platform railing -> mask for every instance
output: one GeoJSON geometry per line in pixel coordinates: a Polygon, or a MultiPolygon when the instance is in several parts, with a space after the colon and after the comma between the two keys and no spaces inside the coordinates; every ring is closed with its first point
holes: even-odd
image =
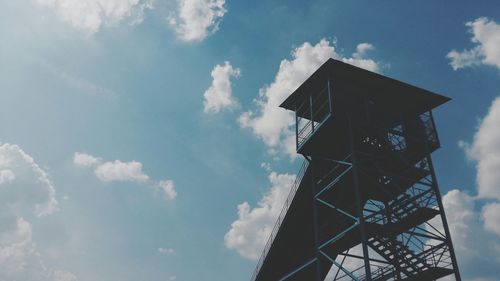
{"type": "Polygon", "coordinates": [[[276,236],[283,221],[299,186],[306,171],[308,166],[308,161],[304,159],[301,165],[301,167],[297,175],[290,191],[282,209],[279,215],[268,240],[259,259],[251,279],[251,281],[255,281],[259,272],[268,253],[276,236]]]}
{"type": "Polygon", "coordinates": [[[301,104],[297,106],[296,113],[296,146],[297,150],[305,143],[309,140],[309,139],[321,126],[332,114],[332,104],[329,84],[327,84],[317,95],[311,96],[307,99],[303,100],[301,104]]]}

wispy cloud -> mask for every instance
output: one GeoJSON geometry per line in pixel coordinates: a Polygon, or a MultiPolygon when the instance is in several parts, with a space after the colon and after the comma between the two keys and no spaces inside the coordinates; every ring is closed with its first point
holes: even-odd
{"type": "Polygon", "coordinates": [[[162,247],[158,248],[158,251],[159,253],[168,255],[176,253],[174,252],[176,251],[172,248],[160,248],[162,247]]]}
{"type": "Polygon", "coordinates": [[[85,94],[102,97],[115,99],[118,95],[113,91],[107,88],[98,85],[84,78],[80,77],[65,70],[53,64],[41,59],[34,60],[42,67],[44,68],[55,77],[59,79],[73,88],[77,91],[85,94]]]}

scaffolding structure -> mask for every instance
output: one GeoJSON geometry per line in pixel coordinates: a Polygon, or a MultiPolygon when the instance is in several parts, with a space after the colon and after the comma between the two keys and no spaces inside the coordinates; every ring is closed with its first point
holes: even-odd
{"type": "Polygon", "coordinates": [[[435,280],[453,274],[457,281],[461,280],[430,154],[440,147],[432,112],[434,108],[448,101],[448,98],[335,60],[330,59],[282,103],[281,107],[296,112],[296,151],[305,157],[304,163],[255,270],[252,281],[309,281],[354,280],[359,281],[412,280],[435,280]]]}

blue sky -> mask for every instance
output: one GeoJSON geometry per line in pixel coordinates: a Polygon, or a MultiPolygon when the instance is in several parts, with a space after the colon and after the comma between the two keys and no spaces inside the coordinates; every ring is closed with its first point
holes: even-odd
{"type": "Polygon", "coordinates": [[[24,0],[0,2],[0,198],[0,275],[0,280],[103,281],[126,280],[248,280],[301,161],[290,148],[290,115],[275,106],[330,56],[451,97],[452,101],[434,112],[443,147],[433,155],[464,280],[498,280],[500,261],[500,74],[500,6],[497,1],[319,1],[131,0],[24,0]]]}

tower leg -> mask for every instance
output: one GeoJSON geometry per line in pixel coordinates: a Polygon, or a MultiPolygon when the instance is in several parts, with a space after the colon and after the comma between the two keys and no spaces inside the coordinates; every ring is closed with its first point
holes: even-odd
{"type": "Polygon", "coordinates": [[[356,201],[356,206],[360,231],[362,246],[366,278],[365,281],[372,281],[371,272],[367,241],[366,226],[363,213],[363,204],[362,200],[360,187],[359,183],[359,179],[356,150],[355,149],[355,143],[353,123],[350,117],[349,122],[350,147],[352,168],[354,186],[356,201]]]}
{"type": "Polygon", "coordinates": [[[321,277],[321,264],[320,260],[321,256],[320,250],[318,219],[319,221],[318,215],[316,195],[317,191],[316,189],[315,168],[313,158],[311,158],[310,163],[312,171],[311,176],[312,182],[311,187],[312,191],[311,193],[312,197],[313,211],[313,218],[314,236],[316,252],[316,276],[315,281],[324,281],[320,279],[321,277]]]}
{"type": "Polygon", "coordinates": [[[454,271],[456,281],[461,281],[461,278],[455,253],[450,233],[449,228],[446,217],[441,195],[438,186],[437,179],[430,154],[427,154],[427,160],[432,180],[432,187],[437,199],[437,201],[439,208],[440,215],[443,227],[445,232],[446,238],[446,242],[449,248],[449,251],[454,271]]]}

